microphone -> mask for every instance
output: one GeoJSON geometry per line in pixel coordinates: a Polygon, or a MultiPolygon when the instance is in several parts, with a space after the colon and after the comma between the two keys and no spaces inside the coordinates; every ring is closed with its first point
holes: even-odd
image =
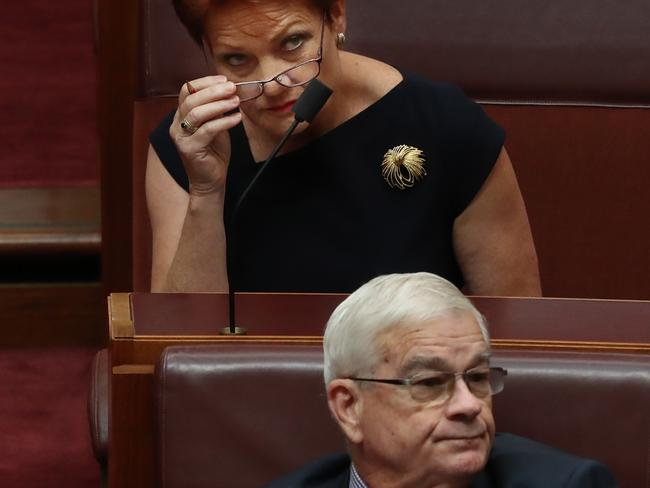
{"type": "Polygon", "coordinates": [[[317,79],[314,79],[306,88],[293,107],[292,111],[295,115],[295,120],[300,122],[304,121],[310,124],[316,115],[322,108],[332,94],[332,90],[317,79]]]}
{"type": "MultiPolygon", "coordinates": [[[[236,235],[235,224],[236,218],[246,198],[255,184],[269,164],[274,159],[298,125],[302,122],[311,123],[317,114],[321,110],[332,94],[332,90],[318,79],[314,79],[307,86],[294,105],[292,111],[295,115],[294,119],[288,129],[247,186],[235,204],[230,219],[231,238],[230,243],[227,247],[227,262],[233,263],[233,269],[236,243],[236,235]]],[[[231,276],[229,276],[229,327],[221,329],[221,334],[228,335],[241,335],[246,333],[246,329],[235,326],[235,303],[234,303],[236,284],[234,269],[231,276]]]]}

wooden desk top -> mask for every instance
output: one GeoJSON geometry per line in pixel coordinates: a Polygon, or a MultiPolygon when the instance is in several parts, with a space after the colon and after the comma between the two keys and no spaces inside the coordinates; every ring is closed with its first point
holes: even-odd
{"type": "MultiPolygon", "coordinates": [[[[219,331],[228,325],[228,294],[197,293],[187,294],[113,293],[109,299],[111,337],[113,342],[130,341],[170,343],[221,342],[320,342],[324,326],[332,311],[348,295],[340,294],[303,294],[243,293],[236,296],[237,324],[246,328],[249,334],[242,336],[223,336],[219,331]]],[[[471,297],[476,306],[487,318],[494,347],[538,348],[559,348],[597,350],[613,350],[623,352],[650,353],[650,301],[636,301],[543,298],[471,297]]]]}

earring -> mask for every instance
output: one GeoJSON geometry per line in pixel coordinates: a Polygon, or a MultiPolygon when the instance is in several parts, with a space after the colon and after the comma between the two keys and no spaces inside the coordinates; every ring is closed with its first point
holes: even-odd
{"type": "Polygon", "coordinates": [[[336,34],[336,44],[337,48],[341,49],[344,45],[346,41],[346,37],[344,33],[343,32],[339,32],[341,33],[336,34]]]}

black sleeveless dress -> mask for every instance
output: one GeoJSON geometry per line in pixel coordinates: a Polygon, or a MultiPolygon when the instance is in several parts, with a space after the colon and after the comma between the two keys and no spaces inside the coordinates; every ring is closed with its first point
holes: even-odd
{"type": "MultiPolygon", "coordinates": [[[[233,206],[260,166],[253,159],[242,123],[230,131],[232,153],[227,178],[225,216],[228,244],[235,251],[228,265],[230,279],[237,291],[286,292],[350,292],[373,277],[386,273],[428,271],[443,276],[461,287],[464,281],[452,247],[452,227],[455,219],[473,199],[492,169],[504,142],[505,132],[484,114],[482,109],[453,85],[432,82],[407,73],[403,81],[369,108],[306,146],[275,159],[261,176],[247,197],[233,223],[230,218],[233,206]],[[411,188],[403,190],[390,187],[382,175],[381,164],[385,153],[400,144],[422,149],[427,175],[411,188]]],[[[183,165],[168,132],[173,118],[172,112],[151,135],[150,140],[161,161],[178,184],[187,190],[189,185],[183,165]]]]}

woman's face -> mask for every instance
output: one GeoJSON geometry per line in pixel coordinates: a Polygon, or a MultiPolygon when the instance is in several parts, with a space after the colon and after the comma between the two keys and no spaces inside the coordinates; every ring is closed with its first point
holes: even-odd
{"type": "MultiPolygon", "coordinates": [[[[339,56],[331,56],[335,49],[333,30],[337,24],[337,19],[331,25],[324,17],[324,13],[315,7],[310,0],[296,0],[288,1],[272,0],[258,3],[229,2],[222,6],[214,7],[206,23],[206,39],[210,46],[217,71],[235,83],[269,79],[298,64],[318,57],[323,32],[323,47],[319,78],[334,89],[339,56]]],[[[247,122],[271,135],[282,134],[289,126],[294,117],[291,109],[305,86],[285,87],[274,81],[265,84],[262,95],[252,100],[242,102],[240,107],[247,122]]]]}

